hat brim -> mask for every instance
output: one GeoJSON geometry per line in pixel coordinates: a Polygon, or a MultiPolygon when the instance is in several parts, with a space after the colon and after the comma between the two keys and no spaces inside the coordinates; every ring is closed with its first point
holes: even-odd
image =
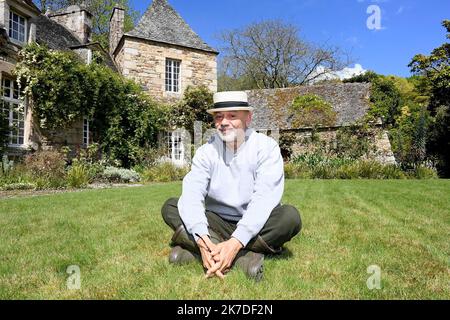
{"type": "Polygon", "coordinates": [[[254,110],[254,108],[252,107],[230,107],[226,108],[221,108],[211,109],[207,110],[208,113],[212,115],[215,113],[219,112],[234,111],[248,111],[253,112],[254,110]]]}

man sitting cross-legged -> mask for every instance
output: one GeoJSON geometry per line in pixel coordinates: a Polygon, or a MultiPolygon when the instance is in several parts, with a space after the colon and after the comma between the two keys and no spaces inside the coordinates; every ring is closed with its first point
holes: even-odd
{"type": "Polygon", "coordinates": [[[276,254],[281,252],[282,246],[301,231],[301,221],[299,213],[295,207],[280,203],[284,190],[284,165],[279,146],[273,139],[250,128],[253,109],[248,105],[246,92],[222,92],[214,95],[214,109],[208,110],[213,116],[217,131],[207,143],[198,149],[193,159],[191,171],[184,178],[181,198],[171,198],[165,202],[162,208],[163,219],[175,232],[172,238],[173,248],[168,259],[171,263],[182,264],[201,259],[209,277],[214,275],[223,278],[224,274],[234,265],[240,266],[250,278],[260,280],[263,274],[264,254],[276,254]]]}

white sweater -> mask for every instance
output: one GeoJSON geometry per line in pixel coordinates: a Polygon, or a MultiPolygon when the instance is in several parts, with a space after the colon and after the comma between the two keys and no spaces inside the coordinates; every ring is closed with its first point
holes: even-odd
{"type": "Polygon", "coordinates": [[[228,149],[216,132],[206,144],[200,147],[193,158],[191,170],[183,180],[182,194],[178,202],[180,216],[190,234],[194,235],[195,241],[199,240],[196,234],[209,236],[207,219],[205,215],[205,209],[216,213],[226,220],[238,221],[237,228],[232,236],[240,241],[244,246],[261,231],[268,219],[273,209],[280,204],[284,189],[284,165],[279,146],[275,140],[252,129],[246,129],[246,140],[239,148],[236,153],[228,149]]]}

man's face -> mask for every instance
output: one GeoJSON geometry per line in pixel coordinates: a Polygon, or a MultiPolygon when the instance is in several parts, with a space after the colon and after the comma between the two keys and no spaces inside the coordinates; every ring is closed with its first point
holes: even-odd
{"type": "Polygon", "coordinates": [[[228,142],[232,142],[236,140],[241,140],[245,135],[245,131],[251,123],[252,117],[251,112],[247,111],[226,111],[222,112],[217,112],[213,115],[215,126],[219,135],[223,141],[228,142]]]}

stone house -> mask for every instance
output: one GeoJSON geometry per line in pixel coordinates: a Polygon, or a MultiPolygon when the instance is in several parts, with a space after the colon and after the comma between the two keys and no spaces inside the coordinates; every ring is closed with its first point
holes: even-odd
{"type": "Polygon", "coordinates": [[[97,43],[91,43],[91,15],[86,9],[75,6],[71,6],[64,10],[42,14],[31,0],[0,0],[0,69],[1,97],[1,106],[8,114],[11,129],[9,135],[9,155],[22,155],[32,150],[43,149],[67,145],[74,149],[81,148],[87,146],[91,140],[91,132],[89,128],[89,122],[88,118],[80,119],[71,127],[55,132],[43,131],[32,115],[32,107],[28,99],[24,98],[20,88],[14,78],[13,71],[18,59],[18,53],[24,45],[34,42],[47,45],[50,49],[76,52],[86,63],[90,63],[94,52],[103,56],[106,64],[115,70],[117,69],[108,52],[97,43]]]}
{"type": "MultiPolygon", "coordinates": [[[[154,0],[135,27],[131,32],[124,33],[124,10],[118,7],[114,8],[110,21],[110,53],[116,63],[120,73],[124,76],[141,84],[142,88],[159,101],[174,102],[180,99],[188,86],[205,86],[213,92],[217,92],[217,58],[218,52],[205,43],[191,28],[166,0],[154,0]]],[[[167,150],[167,157],[174,163],[180,165],[186,164],[187,155],[186,150],[185,135],[178,131],[170,131],[162,134],[160,138],[167,150]]]]}
{"type": "Polygon", "coordinates": [[[19,0],[0,0],[0,88],[1,96],[0,107],[7,113],[9,124],[16,128],[10,132],[9,139],[9,146],[16,151],[27,147],[30,141],[29,137],[31,130],[31,113],[26,103],[21,97],[20,89],[14,80],[12,73],[18,58],[18,53],[23,45],[35,41],[36,35],[36,25],[32,20],[41,13],[31,0],[17,1],[19,0]]]}
{"type": "MultiPolygon", "coordinates": [[[[206,85],[212,92],[217,90],[217,52],[205,43],[200,38],[165,0],[154,0],[135,28],[128,33],[124,33],[125,11],[118,7],[114,8],[110,21],[110,51],[106,51],[97,43],[91,43],[92,15],[86,8],[74,6],[55,12],[41,13],[31,0],[0,0],[0,80],[2,91],[2,107],[9,109],[9,123],[13,128],[10,133],[9,154],[20,155],[28,151],[55,147],[68,146],[73,150],[88,146],[91,141],[90,119],[81,119],[71,127],[60,131],[44,132],[33,118],[28,101],[21,98],[20,90],[14,80],[12,72],[17,62],[19,50],[26,44],[35,41],[46,45],[52,50],[72,50],[81,56],[87,64],[91,62],[94,51],[103,56],[106,64],[126,77],[134,80],[142,85],[143,89],[156,99],[171,102],[181,99],[185,89],[189,86],[206,85]]],[[[181,139],[177,134],[168,133],[166,137],[172,160],[181,159],[182,148],[181,139]]]]}
{"type": "MultiPolygon", "coordinates": [[[[79,54],[89,64],[94,52],[103,56],[108,66],[128,78],[136,81],[153,97],[161,101],[174,102],[180,99],[188,86],[206,85],[213,93],[217,91],[217,52],[201,39],[169,4],[166,0],[154,0],[133,30],[125,34],[124,29],[125,11],[118,7],[114,8],[110,18],[110,47],[108,52],[97,43],[91,43],[92,15],[85,8],[73,6],[61,11],[41,13],[31,0],[0,0],[0,80],[2,91],[1,106],[9,111],[9,123],[15,127],[10,133],[10,154],[22,154],[30,150],[36,150],[66,145],[74,149],[86,147],[91,141],[90,121],[86,118],[80,120],[70,128],[56,132],[44,132],[33,119],[31,109],[26,99],[21,99],[20,89],[16,84],[12,72],[17,61],[17,55],[22,46],[33,41],[44,43],[53,50],[71,50],[79,54]]],[[[255,109],[253,127],[260,131],[276,129],[280,132],[294,132],[297,138],[293,148],[294,155],[303,151],[302,139],[311,135],[311,128],[296,129],[292,127],[287,109],[296,96],[304,94],[316,94],[330,102],[337,114],[337,120],[334,126],[318,128],[319,136],[333,144],[338,128],[354,123],[365,115],[369,107],[369,84],[352,84],[330,83],[320,85],[272,90],[248,90],[249,102],[255,109]]],[[[163,138],[168,150],[167,157],[177,164],[186,164],[190,157],[185,151],[188,147],[181,132],[176,131],[166,133],[163,138]]],[[[392,163],[394,159],[387,134],[378,126],[375,142],[377,153],[373,156],[383,162],[392,163]]]]}
{"type": "Polygon", "coordinates": [[[205,43],[170,5],[166,0],[154,0],[135,28],[129,32],[124,33],[124,10],[120,8],[114,8],[110,21],[110,53],[116,63],[121,74],[140,83],[144,89],[152,96],[160,100],[170,101],[180,99],[188,86],[196,86],[203,85],[207,87],[213,92],[217,92],[217,58],[218,52],[205,43]]]}

